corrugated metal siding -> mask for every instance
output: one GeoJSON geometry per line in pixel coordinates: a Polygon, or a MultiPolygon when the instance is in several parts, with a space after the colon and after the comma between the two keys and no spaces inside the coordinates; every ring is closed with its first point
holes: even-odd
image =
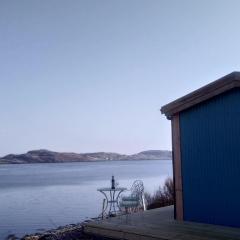
{"type": "Polygon", "coordinates": [[[199,104],[188,110],[180,113],[181,154],[183,183],[184,220],[194,221],[240,227],[240,89],[235,89],[218,96],[204,103],[199,104]]]}

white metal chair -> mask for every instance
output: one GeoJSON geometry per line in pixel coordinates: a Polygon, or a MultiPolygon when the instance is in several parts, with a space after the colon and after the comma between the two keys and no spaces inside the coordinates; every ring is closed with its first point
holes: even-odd
{"type": "Polygon", "coordinates": [[[128,196],[122,196],[119,206],[124,209],[126,213],[132,212],[136,212],[140,210],[146,210],[146,208],[144,196],[144,186],[142,181],[140,180],[135,180],[131,188],[131,194],[128,196]]]}

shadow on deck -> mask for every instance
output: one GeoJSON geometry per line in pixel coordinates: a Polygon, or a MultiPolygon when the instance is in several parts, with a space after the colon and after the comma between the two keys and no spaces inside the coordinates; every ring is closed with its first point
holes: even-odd
{"type": "Polygon", "coordinates": [[[240,228],[233,228],[213,225],[189,222],[182,222],[174,220],[173,213],[173,206],[171,206],[133,214],[120,216],[104,220],[87,223],[84,228],[85,233],[95,237],[95,239],[111,239],[134,240],[211,240],[234,240],[240,240],[240,228]]]}

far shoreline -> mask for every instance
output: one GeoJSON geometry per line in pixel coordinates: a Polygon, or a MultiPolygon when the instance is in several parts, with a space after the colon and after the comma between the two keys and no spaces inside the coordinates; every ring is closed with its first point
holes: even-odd
{"type": "Polygon", "coordinates": [[[56,152],[44,149],[40,149],[38,150],[32,150],[27,152],[23,154],[9,154],[1,158],[0,159],[0,164],[18,164],[53,163],[77,162],[91,162],[112,161],[116,161],[145,160],[159,160],[172,159],[172,152],[168,150],[148,150],[140,152],[135,154],[129,155],[111,152],[100,152],[84,153],[62,152],[56,152]]]}
{"type": "Polygon", "coordinates": [[[7,165],[27,165],[44,164],[59,164],[76,163],[88,163],[105,162],[120,162],[125,161],[123,162],[132,161],[172,161],[172,159],[170,158],[168,159],[126,159],[108,160],[105,159],[101,160],[94,160],[78,161],[74,161],[56,162],[40,162],[18,163],[1,163],[0,161],[0,166],[7,165]]]}

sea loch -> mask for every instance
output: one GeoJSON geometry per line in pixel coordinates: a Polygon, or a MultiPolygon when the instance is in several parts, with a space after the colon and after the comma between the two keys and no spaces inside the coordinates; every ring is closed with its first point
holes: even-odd
{"type": "Polygon", "coordinates": [[[172,176],[172,164],[170,160],[143,160],[141,161],[126,161],[94,162],[64,163],[26,164],[22,165],[0,165],[0,174],[0,239],[4,239],[11,234],[16,234],[16,236],[22,236],[28,233],[40,232],[44,230],[57,227],[63,225],[80,222],[89,218],[98,216],[101,211],[101,207],[103,196],[95,190],[99,187],[110,186],[110,179],[113,174],[120,186],[129,188],[135,179],[143,179],[146,191],[152,192],[158,188],[164,181],[167,177],[172,176]]]}

